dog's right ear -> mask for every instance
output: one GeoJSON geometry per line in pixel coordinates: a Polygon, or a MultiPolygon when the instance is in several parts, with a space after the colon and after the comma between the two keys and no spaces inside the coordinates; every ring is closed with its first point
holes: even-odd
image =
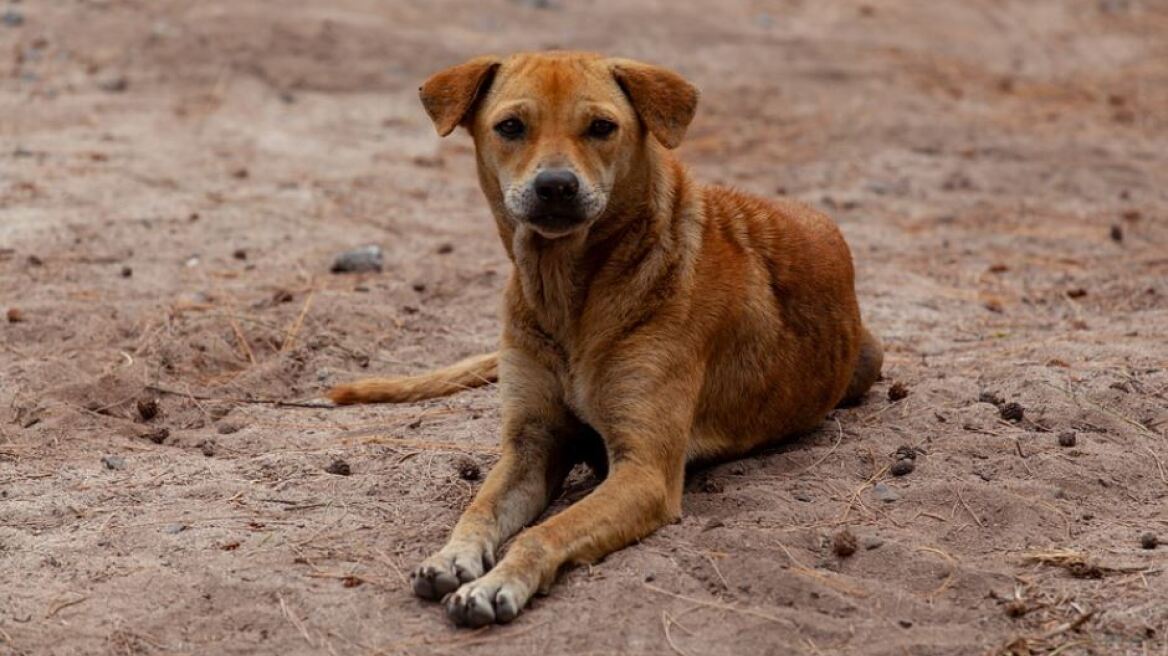
{"type": "Polygon", "coordinates": [[[477,100],[486,93],[501,62],[496,56],[481,56],[456,66],[440,71],[429,78],[419,89],[420,99],[440,136],[447,136],[459,125],[468,122],[477,100]]]}

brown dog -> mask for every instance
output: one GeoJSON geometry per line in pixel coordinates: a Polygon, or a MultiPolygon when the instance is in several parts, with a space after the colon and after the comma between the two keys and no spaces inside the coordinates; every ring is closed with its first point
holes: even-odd
{"type": "Polygon", "coordinates": [[[686,462],[730,458],[817,426],[836,404],[860,399],[880,374],[882,347],[861,325],[849,250],[832,220],[800,204],[771,202],[719,187],[696,185],[668,150],[680,144],[697,106],[698,91],[677,74],[647,64],[580,53],[542,53],[478,58],[433,75],[420,89],[421,100],[442,136],[464,125],[475,140],[479,178],[514,269],[505,292],[501,349],[430,374],[406,379],[361,381],[329,392],[336,403],[408,401],[444,395],[494,380],[497,372],[502,394],[502,456],[443,548],[412,572],[413,590],[426,599],[446,598],[447,612],[457,624],[475,626],[512,620],[536,591],[546,591],[564,565],[593,562],[680,517],[686,462]],[[554,499],[570,467],[583,460],[598,460],[608,476],[587,498],[521,533],[554,499]],[[495,565],[498,547],[518,532],[506,556],[495,565]]]}

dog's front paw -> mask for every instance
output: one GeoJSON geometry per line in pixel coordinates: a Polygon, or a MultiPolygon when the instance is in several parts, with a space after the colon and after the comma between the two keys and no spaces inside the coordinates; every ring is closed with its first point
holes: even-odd
{"type": "Polygon", "coordinates": [[[464,585],[445,600],[447,614],[455,624],[472,628],[494,623],[507,623],[514,619],[530,599],[531,593],[523,582],[515,578],[493,572],[477,580],[464,585]]]}
{"type": "Polygon", "coordinates": [[[488,549],[473,545],[448,545],[441,550],[428,558],[411,573],[411,582],[414,593],[421,598],[435,601],[456,590],[461,585],[479,578],[494,564],[494,553],[488,549]]]}

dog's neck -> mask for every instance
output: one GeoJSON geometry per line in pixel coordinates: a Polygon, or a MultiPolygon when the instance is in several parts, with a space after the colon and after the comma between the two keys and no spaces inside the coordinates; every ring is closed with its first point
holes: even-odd
{"type": "Polygon", "coordinates": [[[504,246],[515,267],[512,285],[516,286],[525,308],[543,331],[566,347],[577,341],[576,331],[589,303],[605,301],[590,298],[590,288],[603,276],[608,290],[623,289],[625,301],[644,295],[652,287],[657,277],[682,255],[683,243],[676,225],[683,206],[691,201],[692,185],[684,168],[671,154],[658,147],[646,149],[643,160],[616,186],[603,216],[586,230],[556,239],[545,238],[529,228],[515,224],[506,214],[499,194],[487,192],[504,246]]]}

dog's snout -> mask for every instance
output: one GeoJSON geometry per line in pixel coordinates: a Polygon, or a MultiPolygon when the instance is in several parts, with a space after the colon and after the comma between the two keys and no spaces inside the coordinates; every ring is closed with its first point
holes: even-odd
{"type": "Polygon", "coordinates": [[[544,170],[537,174],[533,184],[536,194],[540,200],[549,203],[560,203],[574,200],[579,192],[579,181],[577,175],[570,170],[561,168],[544,170]]]}

